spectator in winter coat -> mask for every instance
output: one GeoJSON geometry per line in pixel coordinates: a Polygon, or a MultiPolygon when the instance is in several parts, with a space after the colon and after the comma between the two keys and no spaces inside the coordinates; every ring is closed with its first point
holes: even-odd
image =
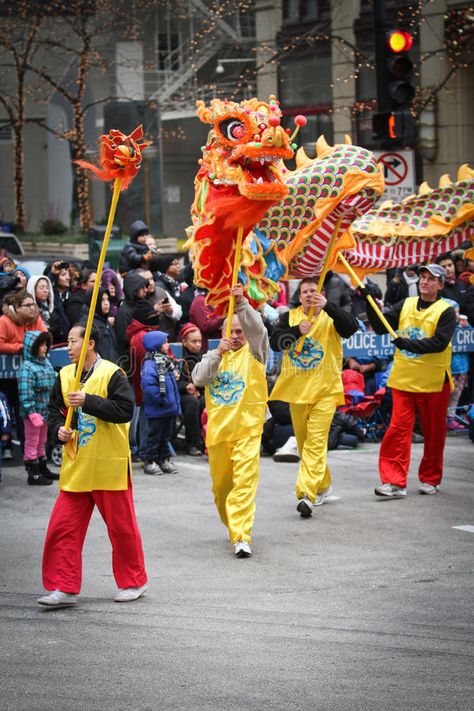
{"type": "Polygon", "coordinates": [[[96,270],[85,268],[80,271],[78,279],[77,285],[72,292],[69,297],[65,308],[68,319],[71,324],[78,324],[84,313],[84,305],[86,302],[86,293],[93,288],[96,280],[96,270]]]}
{"type": "Polygon", "coordinates": [[[216,313],[214,309],[206,304],[205,299],[207,291],[202,289],[197,289],[195,297],[190,309],[190,322],[194,323],[199,329],[202,335],[202,352],[207,354],[208,348],[208,339],[221,339],[222,332],[223,319],[216,313]]]}
{"type": "Polygon", "coordinates": [[[17,284],[14,290],[19,291],[26,290],[28,281],[30,278],[30,272],[24,267],[20,265],[16,265],[13,273],[17,278],[17,284]]]}
{"type": "Polygon", "coordinates": [[[152,474],[177,472],[170,459],[170,443],[174,426],[175,417],[181,414],[180,398],[177,383],[179,376],[179,369],[168,355],[170,348],[168,341],[167,334],[159,331],[152,331],[144,335],[143,344],[148,353],[143,363],[142,370],[142,387],[144,398],[144,409],[148,424],[145,446],[145,473],[152,474]]]}
{"type": "Polygon", "coordinates": [[[394,275],[388,282],[387,288],[384,299],[384,305],[393,305],[401,301],[410,296],[418,296],[418,284],[419,278],[417,272],[417,266],[409,267],[403,270],[396,269],[394,275]]]}
{"type": "Polygon", "coordinates": [[[153,241],[147,225],[139,219],[130,226],[129,242],[124,245],[119,261],[119,272],[122,274],[126,273],[133,269],[150,267],[156,259],[156,253],[150,247],[153,241]]]}
{"type": "MultiPolygon", "coordinates": [[[[97,351],[101,357],[112,362],[117,362],[118,358],[117,342],[114,330],[108,319],[110,311],[110,301],[108,292],[105,289],[99,288],[93,323],[99,334],[99,342],[97,346],[97,351]]],[[[86,300],[83,309],[83,314],[80,323],[85,326],[91,302],[93,290],[91,289],[86,294],[86,300]]]]}
{"type": "Polygon", "coordinates": [[[39,331],[47,331],[46,327],[41,317],[37,306],[32,296],[25,292],[9,297],[9,304],[0,318],[0,353],[16,354],[22,351],[25,333],[32,330],[39,331]]]}
{"type": "Polygon", "coordinates": [[[24,462],[28,477],[28,485],[50,485],[53,479],[59,479],[59,475],[55,474],[48,469],[45,448],[47,437],[47,419],[49,398],[56,378],[54,370],[47,357],[49,349],[52,343],[52,338],[49,332],[29,331],[24,335],[23,362],[18,372],[19,413],[23,420],[25,433],[24,456],[24,462]]]}
{"type": "Polygon", "coordinates": [[[183,282],[186,286],[180,296],[180,303],[182,310],[181,324],[187,324],[190,320],[189,315],[191,306],[196,294],[197,289],[194,284],[194,272],[191,262],[185,265],[183,272],[183,282]]]}
{"type": "Polygon", "coordinates": [[[201,362],[202,354],[202,336],[198,328],[193,323],[187,323],[182,328],[179,334],[179,338],[183,346],[183,353],[180,365],[181,376],[178,382],[178,388],[180,393],[186,437],[187,453],[192,456],[201,456],[204,448],[201,427],[201,416],[205,405],[204,400],[204,389],[196,386],[192,380],[192,372],[197,363],[201,362]]]}
{"type": "Polygon", "coordinates": [[[133,319],[133,311],[138,301],[145,299],[147,283],[143,277],[134,273],[126,275],[123,286],[124,290],[124,300],[117,312],[114,323],[114,328],[116,337],[118,354],[119,358],[118,363],[128,375],[130,369],[129,352],[129,344],[126,333],[128,327],[133,319]]]}
{"type": "Polygon", "coordinates": [[[154,315],[150,307],[150,304],[156,312],[160,314],[159,325],[159,330],[167,332],[171,343],[177,339],[178,323],[182,316],[182,307],[175,300],[162,286],[156,285],[153,273],[149,270],[140,269],[135,272],[143,277],[147,282],[147,286],[145,298],[148,303],[139,304],[134,312],[134,317],[146,324],[151,319],[153,320],[154,315]]]}
{"type": "Polygon", "coordinates": [[[28,280],[27,287],[27,291],[35,300],[44,323],[48,327],[51,320],[51,316],[54,309],[54,296],[52,284],[48,277],[44,276],[33,276],[28,280]]]}
{"type": "Polygon", "coordinates": [[[110,300],[110,315],[115,317],[118,310],[123,300],[124,296],[122,285],[118,275],[112,268],[107,268],[102,271],[101,286],[109,292],[110,300]]]}
{"type": "Polygon", "coordinates": [[[179,280],[181,272],[181,267],[180,260],[173,255],[164,255],[159,257],[157,264],[158,273],[157,274],[155,280],[157,286],[161,286],[172,298],[179,302],[181,292],[179,280]]]}
{"type": "Polygon", "coordinates": [[[54,300],[54,310],[52,314],[49,326],[50,331],[53,337],[53,344],[66,343],[70,326],[70,322],[66,312],[67,303],[71,293],[71,279],[68,262],[55,261],[49,268],[48,275],[53,286],[54,300]]]}

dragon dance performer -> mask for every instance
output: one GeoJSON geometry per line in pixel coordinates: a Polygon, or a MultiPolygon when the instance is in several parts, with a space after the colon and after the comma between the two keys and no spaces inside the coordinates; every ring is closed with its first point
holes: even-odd
{"type": "MultiPolygon", "coordinates": [[[[446,434],[448,402],[453,383],[450,366],[452,349],[451,341],[456,325],[455,310],[439,296],[445,282],[446,270],[438,264],[430,264],[419,269],[419,287],[420,297],[409,297],[395,305],[385,316],[391,327],[398,330],[398,337],[393,341],[396,348],[393,367],[387,383],[392,389],[393,406],[390,424],[381,443],[379,458],[379,471],[382,485],[375,488],[375,495],[393,498],[402,498],[406,496],[406,485],[410,459],[412,436],[415,418],[418,413],[424,438],[424,450],[418,473],[420,494],[437,494],[443,471],[443,453],[446,434]]],[[[375,332],[381,334],[387,332],[368,302],[367,313],[375,332]]]]}
{"type": "Polygon", "coordinates": [[[331,491],[331,476],[327,464],[328,436],[331,423],[337,406],[345,402],[341,376],[342,362],[342,337],[347,338],[357,331],[358,323],[354,317],[335,304],[328,302],[322,293],[317,293],[317,279],[310,277],[302,280],[300,284],[300,307],[281,315],[277,325],[272,333],[270,342],[273,350],[283,352],[281,372],[270,396],[270,400],[281,400],[289,403],[291,417],[301,459],[296,485],[297,510],[304,519],[312,516],[313,506],[322,504],[331,491]],[[297,351],[298,341],[302,335],[306,336],[302,352],[297,351]],[[311,322],[308,317],[310,309],[314,307],[314,318],[311,322]]]}
{"type": "Polygon", "coordinates": [[[194,368],[192,374],[193,383],[199,387],[205,386],[206,409],[208,418],[206,440],[215,501],[221,521],[227,526],[231,543],[238,558],[245,558],[251,555],[251,532],[254,518],[255,506],[254,502],[258,486],[261,436],[263,428],[268,393],[265,370],[269,349],[268,335],[260,315],[250,305],[243,295],[242,285],[238,284],[230,290],[235,299],[236,313],[233,317],[230,339],[222,338],[216,350],[208,352],[194,368]]]}
{"type": "Polygon", "coordinates": [[[43,558],[43,585],[51,593],[40,598],[37,603],[54,608],[75,606],[81,588],[82,572],[82,548],[93,509],[97,506],[106,524],[113,551],[113,571],[119,590],[114,601],[125,602],[138,599],[147,590],[147,578],[140,534],[135,515],[132,493],[130,452],[128,438],[128,425],[133,413],[133,396],[125,374],[118,366],[97,355],[98,333],[92,328],[79,391],[72,391],[85,330],[82,326],[75,326],[69,332],[68,351],[72,364],[62,368],[51,393],[48,422],[51,435],[64,444],[60,480],[60,493],[53,509],[46,536],[43,558]],[[65,403],[76,408],[74,431],[64,428],[67,408],[65,403]],[[73,457],[67,452],[77,444],[77,451],[73,457]]]}

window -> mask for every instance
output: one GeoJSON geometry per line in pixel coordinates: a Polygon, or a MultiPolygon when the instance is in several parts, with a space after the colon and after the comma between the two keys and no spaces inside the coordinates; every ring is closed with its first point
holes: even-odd
{"type": "Polygon", "coordinates": [[[301,22],[318,19],[319,15],[318,0],[284,0],[283,5],[283,19],[285,23],[301,22]]]}

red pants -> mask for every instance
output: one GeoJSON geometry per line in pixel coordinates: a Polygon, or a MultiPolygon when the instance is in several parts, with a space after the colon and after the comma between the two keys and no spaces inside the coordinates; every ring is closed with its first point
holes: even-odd
{"type": "Polygon", "coordinates": [[[424,440],[424,450],[418,473],[421,482],[437,486],[441,482],[443,470],[443,452],[445,443],[447,410],[450,393],[449,383],[445,382],[441,392],[417,393],[392,389],[393,407],[390,424],[381,444],[379,458],[379,470],[382,483],[390,483],[405,489],[409,467],[413,430],[416,413],[418,413],[424,440]]]}
{"type": "Polygon", "coordinates": [[[112,564],[114,577],[119,588],[140,587],[147,582],[141,538],[135,514],[131,484],[127,490],[113,491],[71,492],[61,491],[53,509],[46,536],[43,557],[43,584],[46,590],[58,589],[67,593],[78,594],[81,588],[82,576],[82,549],[89,522],[96,504],[107,527],[108,533],[112,546],[112,564]]]}

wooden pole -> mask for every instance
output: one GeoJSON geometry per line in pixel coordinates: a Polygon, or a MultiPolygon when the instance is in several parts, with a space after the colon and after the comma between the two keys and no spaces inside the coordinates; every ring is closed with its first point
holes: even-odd
{"type": "MultiPolygon", "coordinates": [[[[236,243],[233,268],[232,281],[231,287],[234,287],[237,282],[240,263],[240,256],[243,237],[243,226],[238,228],[236,243]]],[[[230,339],[232,326],[232,322],[235,306],[235,297],[230,294],[229,304],[226,327],[226,333],[225,335],[226,339],[230,339]]]]}
{"type": "MultiPolygon", "coordinates": [[[[389,333],[394,339],[397,338],[397,334],[391,326],[379,308],[376,303],[372,296],[368,294],[367,296],[367,300],[370,304],[380,320],[383,324],[389,333]]],[[[344,266],[352,278],[357,284],[359,287],[363,288],[363,284],[355,272],[341,253],[339,253],[338,258],[344,266]]]]}
{"type": "MultiPolygon", "coordinates": [[[[74,385],[74,392],[79,390],[81,377],[87,352],[87,349],[93,322],[105,259],[114,219],[122,182],[122,178],[116,178],[114,184],[112,199],[106,229],[104,236],[96,272],[96,277],[92,293],[91,301],[84,335],[83,344],[77,366],[76,371],[74,385]]],[[[74,407],[68,407],[65,424],[66,429],[70,428],[74,407]]]]}

